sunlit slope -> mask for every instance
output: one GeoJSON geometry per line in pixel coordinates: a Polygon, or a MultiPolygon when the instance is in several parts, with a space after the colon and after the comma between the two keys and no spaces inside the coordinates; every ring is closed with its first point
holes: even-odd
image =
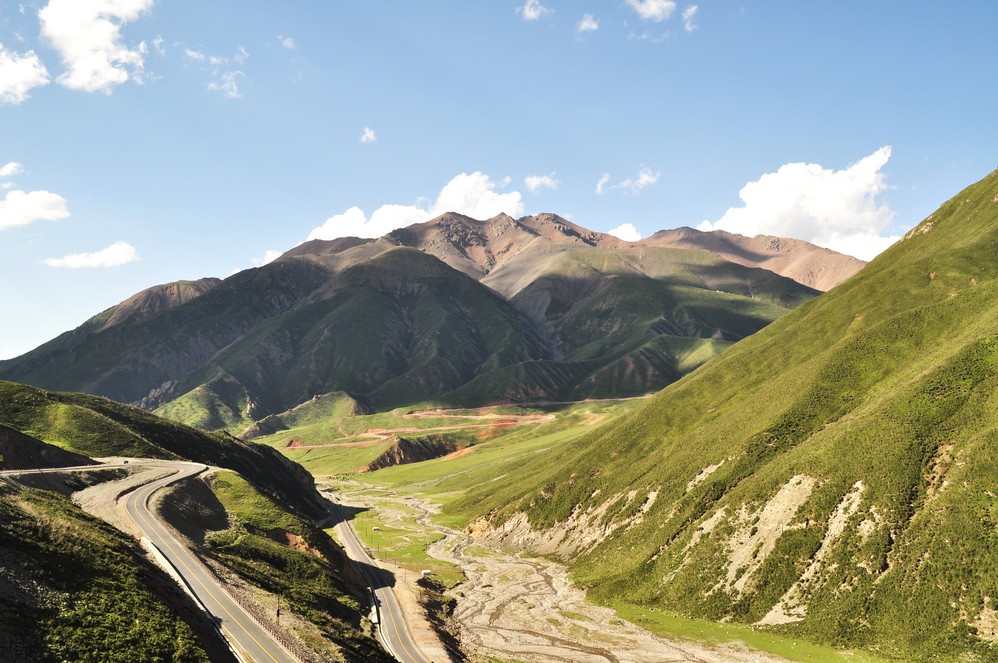
{"type": "MultiPolygon", "coordinates": [[[[372,241],[353,239],[308,242],[271,263],[219,279],[175,283],[149,288],[21,357],[0,362],[1,378],[54,390],[90,392],[155,410],[162,415],[203,429],[241,431],[261,419],[287,411],[321,394],[343,392],[364,408],[380,411],[421,404],[461,406],[637,395],[661,389],[743,337],[754,332],[818,292],[772,272],[732,263],[707,250],[636,245],[582,228],[549,213],[515,220],[503,214],[483,222],[452,213],[372,241]]],[[[823,263],[811,261],[806,250],[802,262],[818,270],[823,263]]]]}
{"type": "Polygon", "coordinates": [[[104,398],[80,394],[50,392],[19,384],[0,381],[0,425],[70,451],[92,457],[127,456],[190,460],[235,470],[257,486],[283,502],[311,515],[324,515],[324,510],[311,478],[302,468],[266,446],[245,442],[225,433],[208,433],[158,417],[141,409],[119,404],[104,398]]]}
{"type": "Polygon", "coordinates": [[[998,170],[949,201],[900,242],[843,285],[801,307],[662,392],[638,413],[613,423],[527,472],[536,484],[505,482],[468,497],[492,508],[492,538],[570,557],[580,579],[599,599],[637,601],[700,616],[765,624],[838,645],[859,645],[908,659],[967,651],[994,657],[998,590],[998,170]]]}

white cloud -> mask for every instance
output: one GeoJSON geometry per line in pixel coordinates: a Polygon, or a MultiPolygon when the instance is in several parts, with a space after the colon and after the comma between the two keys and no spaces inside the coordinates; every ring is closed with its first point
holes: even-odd
{"type": "Polygon", "coordinates": [[[194,50],[189,48],[185,48],[184,55],[189,58],[196,61],[204,61],[206,58],[205,54],[202,52],[194,50]]]}
{"type": "Polygon", "coordinates": [[[644,20],[651,20],[655,22],[661,22],[668,19],[676,9],[676,3],[672,0],[627,0],[627,4],[644,20]]]}
{"type": "Polygon", "coordinates": [[[554,178],[554,172],[550,175],[532,175],[524,178],[524,184],[528,190],[534,193],[546,188],[556,190],[560,182],[554,178]]]}
{"type": "Polygon", "coordinates": [[[282,47],[288,50],[295,50],[297,46],[295,38],[278,35],[277,34],[277,38],[280,43],[282,47]]]}
{"type": "Polygon", "coordinates": [[[526,0],[523,6],[516,9],[516,12],[522,15],[524,20],[531,21],[538,20],[544,16],[554,11],[542,5],[539,0],[526,0]]]}
{"type": "Polygon", "coordinates": [[[274,250],[267,250],[262,258],[252,258],[251,261],[254,266],[259,267],[268,264],[272,262],[282,255],[282,252],[274,250]]]}
{"type": "Polygon", "coordinates": [[[497,183],[481,172],[477,171],[471,174],[463,173],[456,176],[442,189],[432,210],[433,216],[450,211],[458,212],[477,219],[487,219],[504,212],[516,217],[523,213],[523,204],[520,192],[499,193],[495,191],[497,183]]]}
{"type": "Polygon", "coordinates": [[[47,85],[50,79],[46,68],[32,49],[22,54],[6,50],[0,42],[0,104],[17,105],[27,100],[31,89],[47,85]]]}
{"type": "Polygon", "coordinates": [[[597,195],[602,195],[611,190],[621,190],[626,193],[637,194],[647,187],[656,183],[660,177],[661,173],[647,168],[642,168],[634,178],[627,178],[613,185],[608,186],[610,179],[610,174],[606,173],[597,181],[596,190],[597,195]]]}
{"type": "Polygon", "coordinates": [[[326,220],[324,224],[312,230],[308,236],[308,240],[321,239],[326,240],[348,236],[367,237],[379,237],[395,229],[427,221],[445,212],[456,212],[478,219],[487,219],[504,212],[515,217],[522,215],[524,206],[520,192],[499,193],[496,189],[503,184],[492,180],[485,174],[477,171],[471,174],[462,173],[454,177],[444,186],[433,205],[428,208],[422,206],[389,204],[382,205],[368,218],[364,211],[355,206],[326,220]]]}
{"type": "Polygon", "coordinates": [[[368,127],[365,127],[360,137],[360,142],[366,144],[376,143],[377,139],[376,132],[372,129],[368,127]]]}
{"type": "Polygon", "coordinates": [[[57,220],[69,217],[67,201],[61,196],[44,190],[27,192],[20,190],[9,190],[0,202],[0,229],[22,226],[41,220],[57,220]]]}
{"type": "Polygon", "coordinates": [[[6,178],[21,173],[23,169],[21,164],[16,162],[10,162],[0,168],[0,178],[6,178]]]}
{"type": "Polygon", "coordinates": [[[236,54],[232,58],[236,63],[240,64],[244,64],[247,59],[249,59],[250,55],[248,51],[241,45],[238,45],[236,54]]]}
{"type": "Polygon", "coordinates": [[[641,239],[641,234],[632,223],[626,223],[609,230],[608,234],[629,242],[634,242],[641,239]]]}
{"type": "Polygon", "coordinates": [[[698,5],[689,5],[682,11],[682,16],[685,32],[693,32],[696,28],[695,17],[698,11],[698,5]]]}
{"type": "Polygon", "coordinates": [[[884,146],[843,170],[831,170],[817,164],[789,163],[745,186],[738,192],[744,206],[728,209],[718,222],[705,221],[697,227],[701,230],[724,230],[750,236],[766,234],[796,238],[869,260],[899,238],[885,233],[895,216],[887,205],[879,203],[878,196],[888,188],[881,170],[891,156],[891,146],[884,146]]]}
{"type": "Polygon", "coordinates": [[[146,47],[144,42],[133,48],[126,47],[121,41],[121,27],[137,18],[152,7],[155,0],[52,0],[38,13],[42,34],[59,53],[67,70],[56,79],[67,88],[91,92],[98,91],[110,93],[113,87],[131,79],[141,83],[146,47]]]}
{"type": "Polygon", "coordinates": [[[654,172],[647,168],[643,168],[639,172],[637,177],[632,179],[630,178],[623,180],[615,186],[625,191],[636,194],[645,188],[656,183],[660,176],[661,172],[654,172]]]}
{"type": "Polygon", "coordinates": [[[43,260],[43,263],[51,267],[60,268],[105,268],[114,267],[137,261],[139,257],[134,247],[126,242],[119,241],[101,250],[95,252],[71,254],[60,258],[51,258],[43,260]]]}
{"type": "Polygon", "coordinates": [[[209,82],[207,89],[210,91],[221,91],[225,97],[235,99],[242,99],[238,86],[239,78],[244,77],[242,71],[226,71],[221,74],[219,80],[209,82]]]}
{"type": "Polygon", "coordinates": [[[599,179],[596,184],[595,191],[597,195],[603,195],[607,190],[606,186],[609,182],[610,178],[610,173],[604,173],[599,179]]]}
{"type": "Polygon", "coordinates": [[[577,29],[579,33],[593,32],[599,29],[599,21],[594,18],[592,14],[586,13],[582,18],[577,25],[577,29]]]}

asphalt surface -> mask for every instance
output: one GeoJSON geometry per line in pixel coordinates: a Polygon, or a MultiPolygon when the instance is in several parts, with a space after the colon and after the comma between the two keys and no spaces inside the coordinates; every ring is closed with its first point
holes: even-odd
{"type": "Polygon", "coordinates": [[[149,499],[158,490],[172,483],[208,470],[206,465],[184,462],[137,459],[130,462],[117,462],[97,465],[29,470],[3,471],[0,475],[19,475],[134,467],[160,467],[177,469],[176,473],[143,485],[125,496],[124,506],[128,514],[144,534],[171,564],[204,608],[215,620],[221,632],[240,658],[247,663],[297,663],[298,660],[237,603],[223,588],[215,577],[170,531],[149,508],[149,499]]]}
{"type": "Polygon", "coordinates": [[[356,562],[363,576],[374,594],[378,618],[378,630],[382,643],[392,656],[404,663],[432,663],[420,651],[407,628],[404,613],[396,600],[389,583],[391,579],[389,572],[379,569],[359,539],[339,505],[330,500],[335,521],[334,528],[343,544],[348,556],[356,562]]]}
{"type": "Polygon", "coordinates": [[[293,663],[298,660],[289,652],[226,592],[215,577],[170,531],[150,510],[148,504],[151,496],[158,490],[172,483],[205,471],[207,466],[199,464],[175,462],[164,464],[179,468],[177,473],[144,485],[125,496],[124,503],[126,511],[145,535],[170,562],[202,605],[215,619],[220,630],[242,659],[254,663],[293,663]]]}

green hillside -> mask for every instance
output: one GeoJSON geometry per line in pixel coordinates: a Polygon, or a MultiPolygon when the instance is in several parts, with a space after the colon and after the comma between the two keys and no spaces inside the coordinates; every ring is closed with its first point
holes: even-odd
{"type": "Polygon", "coordinates": [[[534,542],[529,530],[545,530],[544,540],[571,560],[577,579],[600,601],[624,600],[692,616],[764,625],[776,631],[842,647],[861,647],[904,660],[993,660],[998,654],[998,495],[998,170],[956,196],[851,280],[797,309],[667,389],[633,415],[615,421],[576,444],[525,464],[526,481],[487,485],[453,506],[467,516],[484,513],[509,541],[534,542]]]}
{"type": "Polygon", "coordinates": [[[50,392],[23,385],[0,381],[0,424],[63,449],[91,457],[128,456],[190,460],[232,469],[285,503],[310,514],[325,515],[310,474],[269,447],[245,442],[225,433],[208,433],[163,419],[140,409],[119,404],[104,398],[80,394],[50,392]]]}
{"type": "Polygon", "coordinates": [[[47,491],[21,488],[4,480],[0,482],[0,624],[0,647],[4,661],[164,661],[191,662],[229,660],[216,642],[215,659],[211,659],[188,623],[197,612],[189,607],[183,620],[177,609],[178,600],[175,596],[170,607],[164,600],[169,582],[161,571],[145,559],[136,541],[78,509],[69,499],[47,491]]]}
{"type": "MultiPolygon", "coordinates": [[[[233,570],[253,586],[283,597],[289,609],[314,626],[295,626],[295,638],[329,660],[384,660],[386,656],[368,632],[365,617],[366,588],[346,554],[313,522],[329,515],[309,473],[270,447],[242,441],[225,433],[206,433],[100,397],[52,392],[0,381],[0,467],[75,465],[93,462],[84,456],[132,456],[190,460],[233,470],[209,472],[208,484],[196,477],[169,488],[160,506],[163,516],[201,549],[201,554],[233,570]]],[[[178,591],[169,579],[142,559],[136,542],[84,513],[62,495],[21,487],[28,483],[66,492],[111,479],[115,473],[107,470],[67,481],[46,479],[47,474],[0,480],[0,642],[14,644],[30,653],[23,660],[208,660],[194,636],[151,592],[178,591]]]]}

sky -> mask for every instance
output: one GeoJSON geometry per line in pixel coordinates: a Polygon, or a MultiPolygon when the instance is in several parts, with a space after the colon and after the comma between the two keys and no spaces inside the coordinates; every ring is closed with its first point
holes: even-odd
{"type": "Polygon", "coordinates": [[[376,235],[453,210],[477,218],[554,212],[582,226],[632,240],[681,226],[796,237],[869,260],[945,201],[998,166],[998,85],[994,73],[998,2],[842,2],[614,0],[257,1],[213,0],[0,0],[0,359],[20,355],[146,287],[175,280],[220,277],[263,264],[307,239],[376,235]]]}

